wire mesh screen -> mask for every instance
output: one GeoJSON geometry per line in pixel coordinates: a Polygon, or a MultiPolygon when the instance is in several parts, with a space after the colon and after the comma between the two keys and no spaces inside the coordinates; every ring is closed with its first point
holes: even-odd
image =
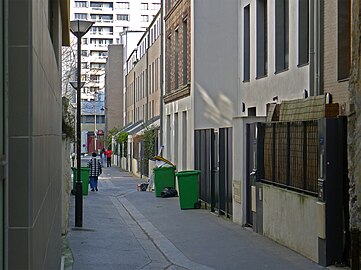
{"type": "Polygon", "coordinates": [[[298,190],[304,190],[316,195],[317,191],[318,161],[318,125],[317,121],[313,121],[299,122],[287,122],[266,124],[264,134],[264,179],[285,186],[293,187],[298,190]],[[273,161],[273,156],[275,160],[273,161]]]}
{"type": "Polygon", "coordinates": [[[287,129],[287,123],[278,123],[276,124],[275,133],[275,146],[274,144],[275,150],[275,178],[276,182],[283,184],[287,184],[287,164],[288,160],[287,155],[287,138],[288,134],[287,129]]]}
{"type": "Polygon", "coordinates": [[[272,164],[273,162],[272,157],[273,133],[273,129],[272,124],[266,124],[265,127],[264,146],[264,178],[270,180],[272,180],[273,179],[272,174],[272,164]]]}
{"type": "Polygon", "coordinates": [[[304,126],[302,122],[293,122],[290,126],[290,185],[297,188],[304,188],[303,166],[304,134],[304,126]]]}
{"type": "Polygon", "coordinates": [[[306,189],[310,191],[317,192],[318,167],[318,127],[317,122],[313,121],[315,122],[307,122],[306,128],[307,142],[306,141],[307,147],[307,159],[306,168],[307,166],[306,175],[306,189]]]}

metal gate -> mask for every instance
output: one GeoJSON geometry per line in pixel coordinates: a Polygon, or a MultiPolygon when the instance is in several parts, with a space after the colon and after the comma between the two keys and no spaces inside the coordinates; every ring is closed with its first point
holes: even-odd
{"type": "Polygon", "coordinates": [[[215,160],[214,149],[214,129],[207,129],[203,130],[195,130],[195,169],[201,171],[199,182],[199,195],[201,200],[207,204],[210,204],[212,212],[214,211],[215,201],[215,188],[214,184],[215,172],[215,165],[214,158],[215,160]]]}
{"type": "Polygon", "coordinates": [[[217,203],[216,208],[218,208],[221,214],[232,215],[232,162],[232,128],[220,128],[219,131],[219,167],[218,183],[216,183],[217,189],[216,187],[216,192],[218,200],[217,203]]]}
{"type": "Polygon", "coordinates": [[[195,132],[195,168],[201,171],[199,186],[200,195],[200,199],[211,207],[211,211],[217,211],[221,214],[224,214],[228,216],[232,215],[232,132],[232,128],[221,128],[218,133],[213,130],[215,129],[197,130],[195,132]]]}

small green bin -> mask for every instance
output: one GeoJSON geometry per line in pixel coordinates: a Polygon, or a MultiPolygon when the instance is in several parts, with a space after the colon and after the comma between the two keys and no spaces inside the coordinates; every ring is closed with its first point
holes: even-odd
{"type": "Polygon", "coordinates": [[[154,173],[154,183],[155,193],[156,197],[161,197],[161,192],[167,187],[175,188],[175,167],[173,166],[171,167],[157,167],[153,169],[154,173]]]}
{"type": "MultiPolygon", "coordinates": [[[[81,173],[82,191],[83,195],[88,195],[89,182],[89,178],[90,168],[86,167],[81,167],[81,173]]],[[[76,167],[72,167],[73,175],[73,189],[72,193],[75,194],[76,192],[77,171],[77,169],[76,167]]]]}
{"type": "Polygon", "coordinates": [[[182,209],[190,209],[199,208],[199,185],[198,180],[200,172],[199,170],[191,170],[187,171],[182,171],[175,174],[178,178],[179,197],[180,207],[182,209]]]}

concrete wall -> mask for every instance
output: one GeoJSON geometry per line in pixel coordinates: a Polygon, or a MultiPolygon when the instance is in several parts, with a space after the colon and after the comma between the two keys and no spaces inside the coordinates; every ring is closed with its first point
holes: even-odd
{"type": "Polygon", "coordinates": [[[163,143],[164,147],[162,156],[176,164],[178,170],[194,169],[194,133],[191,120],[193,116],[192,115],[193,113],[191,105],[191,97],[187,97],[180,100],[170,103],[164,105],[163,122],[163,143]],[[175,130],[175,116],[176,112],[178,116],[178,126],[175,130]],[[178,154],[176,155],[174,151],[176,143],[178,146],[178,154]],[[185,120],[186,124],[186,130],[184,129],[182,124],[184,120],[185,120]],[[178,133],[178,136],[173,136],[175,135],[176,129],[178,133]],[[167,121],[168,117],[170,118],[170,122],[167,121]],[[184,115],[187,118],[183,119],[184,115]],[[175,140],[178,137],[178,141],[175,140]]]}
{"type": "Polygon", "coordinates": [[[123,115],[124,111],[123,104],[123,63],[123,45],[108,45],[108,54],[105,77],[106,75],[105,90],[105,126],[106,134],[113,128],[117,128],[119,129],[123,127],[123,115]]]}
{"type": "Polygon", "coordinates": [[[238,80],[237,70],[238,65],[237,58],[238,51],[237,36],[237,7],[238,1],[234,0],[223,1],[215,0],[197,0],[192,2],[194,28],[192,32],[192,55],[194,56],[192,60],[192,97],[194,104],[194,128],[198,129],[228,127],[232,126],[232,117],[236,115],[238,80]]]}
{"type": "Polygon", "coordinates": [[[33,1],[6,1],[8,9],[7,20],[8,46],[7,50],[8,64],[6,68],[7,78],[7,104],[8,112],[7,117],[8,132],[7,143],[8,164],[7,195],[8,219],[6,223],[7,244],[6,257],[7,269],[60,269],[61,256],[62,196],[62,134],[61,125],[62,121],[61,74],[61,24],[60,1],[33,1]],[[49,30],[49,3],[54,4],[51,8],[53,27],[49,30]]]}
{"type": "MultiPolygon", "coordinates": [[[[361,205],[361,143],[361,127],[359,124],[361,120],[361,84],[360,86],[361,78],[361,52],[360,50],[361,38],[360,24],[361,20],[360,9],[360,1],[353,1],[352,8],[352,52],[350,85],[349,89],[350,93],[350,102],[352,110],[348,118],[348,136],[347,140],[348,146],[348,165],[349,169],[350,191],[350,228],[354,235],[352,242],[355,241],[354,243],[361,242],[360,234],[361,228],[361,217],[360,213],[361,205]],[[359,238],[355,239],[357,235],[359,238]]],[[[356,257],[352,264],[354,264],[355,268],[361,265],[361,249],[359,249],[358,262],[356,257]]]]}
{"type": "Polygon", "coordinates": [[[246,223],[246,192],[247,162],[246,164],[247,158],[246,148],[247,146],[247,140],[246,125],[250,123],[261,122],[265,120],[263,117],[234,117],[233,120],[232,130],[233,134],[233,177],[232,175],[233,183],[233,213],[232,217],[234,222],[243,225],[246,223]]]}
{"type": "Polygon", "coordinates": [[[72,175],[71,166],[71,161],[70,154],[71,156],[70,145],[70,140],[66,138],[63,137],[62,144],[62,199],[62,210],[61,208],[62,216],[62,228],[61,232],[63,236],[64,235],[67,234],[68,228],[68,217],[70,202],[70,193],[72,188],[72,184],[71,173],[72,175]]]}
{"type": "Polygon", "coordinates": [[[318,263],[318,239],[317,222],[318,218],[316,204],[318,199],[316,198],[268,185],[263,185],[263,229],[264,235],[300,253],[318,263]]]}
{"type": "Polygon", "coordinates": [[[279,101],[292,99],[303,98],[303,89],[309,89],[309,69],[308,65],[297,67],[298,63],[298,1],[289,1],[289,68],[283,72],[275,74],[275,0],[268,0],[268,76],[256,80],[256,35],[257,31],[256,26],[256,0],[242,0],[239,6],[239,62],[239,77],[240,85],[238,99],[238,115],[247,115],[247,108],[252,107],[256,107],[256,116],[266,116],[266,104],[273,102],[273,97],[278,96],[279,101]],[[250,4],[250,8],[251,12],[250,17],[250,82],[243,82],[243,52],[244,48],[243,21],[244,7],[250,4]],[[246,107],[246,111],[242,113],[241,108],[242,101],[246,107]]]}

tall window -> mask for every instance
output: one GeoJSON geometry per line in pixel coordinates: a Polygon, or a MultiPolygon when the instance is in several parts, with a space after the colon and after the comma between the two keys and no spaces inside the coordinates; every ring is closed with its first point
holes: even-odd
{"type": "Polygon", "coordinates": [[[182,114],[182,151],[182,166],[183,170],[186,170],[187,168],[187,132],[188,134],[187,127],[187,111],[183,111],[182,114]]]}
{"type": "Polygon", "coordinates": [[[309,61],[309,0],[299,0],[299,11],[298,22],[299,20],[298,29],[299,33],[298,34],[298,59],[299,65],[307,64],[309,61]]]}
{"type": "Polygon", "coordinates": [[[149,16],[147,15],[141,15],[141,21],[144,22],[148,22],[149,20],[149,16]]]}
{"type": "Polygon", "coordinates": [[[268,26],[267,19],[267,0],[258,0],[257,3],[257,77],[263,77],[267,75],[267,56],[268,58],[267,50],[268,46],[267,45],[267,24],[268,26]]]}
{"type": "Polygon", "coordinates": [[[184,20],[183,23],[182,35],[183,37],[183,71],[182,69],[183,77],[183,85],[186,85],[188,80],[187,78],[188,68],[188,53],[187,49],[188,39],[187,35],[188,31],[187,20],[184,20]]]}
{"type": "Polygon", "coordinates": [[[349,78],[350,70],[350,59],[351,55],[350,50],[351,46],[350,35],[350,9],[351,7],[350,0],[338,0],[338,14],[337,18],[338,32],[338,75],[337,74],[338,80],[343,80],[349,78]]]}
{"type": "Polygon", "coordinates": [[[288,0],[276,0],[275,4],[275,10],[276,32],[276,72],[280,72],[287,69],[289,64],[289,7],[288,0]]]}
{"type": "Polygon", "coordinates": [[[166,148],[167,158],[170,159],[171,159],[171,142],[172,130],[171,126],[170,115],[167,115],[166,124],[167,128],[166,143],[165,150],[166,148]]]}
{"type": "Polygon", "coordinates": [[[250,5],[247,5],[244,9],[244,55],[243,80],[245,81],[249,81],[250,79],[250,5]]]}
{"type": "Polygon", "coordinates": [[[179,75],[178,65],[179,61],[178,56],[179,58],[179,35],[178,28],[175,32],[174,43],[175,41],[174,48],[174,80],[175,84],[174,88],[177,89],[178,89],[179,85],[178,75],[179,75]]]}
{"type": "Polygon", "coordinates": [[[167,39],[167,57],[166,79],[166,93],[170,93],[171,91],[171,75],[170,77],[171,71],[170,73],[171,67],[171,37],[170,35],[167,39]]]}
{"type": "Polygon", "coordinates": [[[148,3],[141,3],[141,10],[148,10],[148,3]]]}
{"type": "Polygon", "coordinates": [[[175,113],[174,116],[174,160],[175,164],[178,164],[178,147],[179,143],[178,128],[179,130],[178,123],[178,113],[175,113]]]}

